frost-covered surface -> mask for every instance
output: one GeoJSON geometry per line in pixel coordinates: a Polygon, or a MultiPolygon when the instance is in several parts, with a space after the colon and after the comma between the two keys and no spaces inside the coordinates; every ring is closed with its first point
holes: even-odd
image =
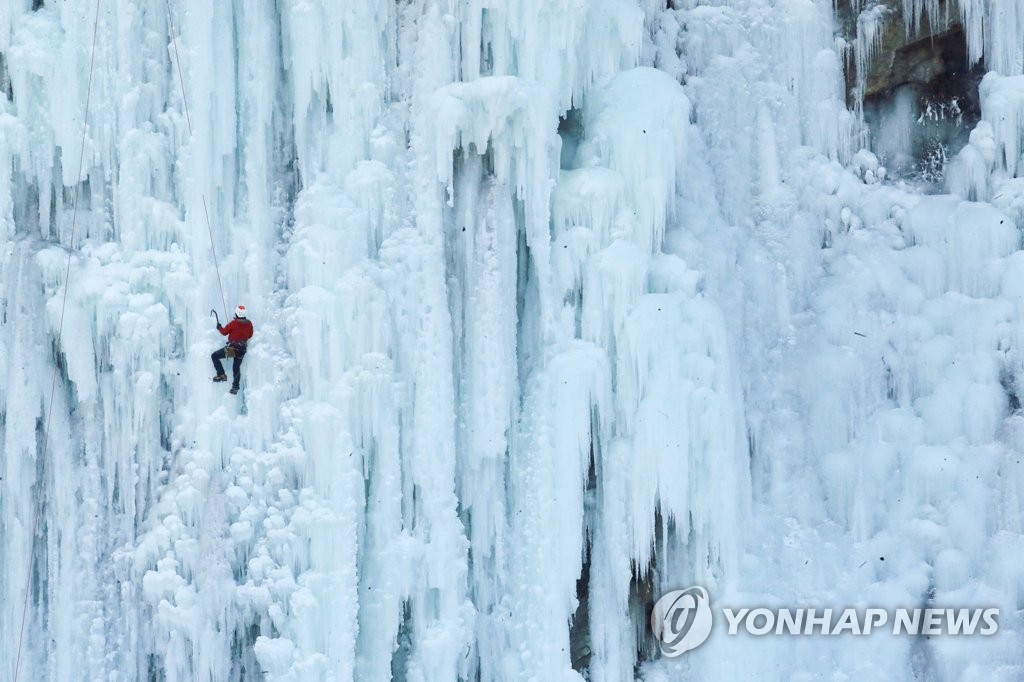
{"type": "MultiPolygon", "coordinates": [[[[949,172],[950,195],[923,196],[889,182],[877,156],[856,146],[860,122],[844,105],[841,46],[833,39],[832,0],[634,2],[630,0],[172,3],[193,132],[188,132],[163,0],[102,3],[79,228],[73,247],[63,339],[56,345],[86,89],[93,3],[80,1],[0,8],[0,46],[8,76],[0,103],[1,314],[0,678],[12,677],[26,587],[30,590],[21,679],[519,680],[726,679],[1020,679],[1024,424],[1016,388],[1024,369],[1021,150],[1024,92],[1008,17],[992,20],[998,1],[960,2],[973,54],[1003,70],[982,83],[983,118],[949,172]],[[662,590],[704,584],[716,600],[741,604],[847,606],[998,605],[1002,632],[994,638],[729,638],[720,633],[678,661],[655,660],[644,610],[662,590]],[[239,398],[208,382],[219,288],[202,206],[206,196],[228,304],[245,302],[256,325],[239,398]],[[54,362],[58,387],[46,453],[40,450],[54,362]]],[[[868,60],[884,11],[865,19],[856,59],[868,60]]],[[[940,12],[939,3],[907,0],[905,15],[940,12]]]]}

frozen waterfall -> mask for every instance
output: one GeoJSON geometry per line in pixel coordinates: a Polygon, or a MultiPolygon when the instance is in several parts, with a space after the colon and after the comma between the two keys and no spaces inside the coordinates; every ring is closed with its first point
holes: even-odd
{"type": "MultiPolygon", "coordinates": [[[[1017,680],[1024,677],[1024,422],[1019,395],[1024,372],[1024,61],[1024,0],[851,2],[857,38],[839,38],[834,0],[228,0],[8,0],[0,14],[0,681],[31,680],[534,682],[649,680],[1017,680]],[[909,33],[944,20],[961,22],[970,60],[992,70],[980,85],[981,120],[949,161],[942,194],[887,173],[855,97],[849,100],[843,68],[862,70],[879,53],[881,29],[902,12],[909,33]],[[658,595],[693,585],[706,587],[716,604],[771,607],[999,607],[999,633],[993,636],[729,636],[721,620],[706,645],[675,659],[660,655],[647,621],[658,595]],[[209,381],[222,285],[230,308],[244,302],[255,325],[238,397],[209,381]]],[[[890,133],[914,125],[896,105],[890,133]]]]}

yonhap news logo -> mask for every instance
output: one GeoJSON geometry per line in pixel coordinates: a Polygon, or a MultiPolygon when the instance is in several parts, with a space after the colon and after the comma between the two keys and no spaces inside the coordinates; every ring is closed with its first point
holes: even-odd
{"type": "Polygon", "coordinates": [[[695,648],[704,642],[710,634],[713,622],[708,593],[703,587],[696,586],[671,592],[664,595],[655,603],[651,618],[652,631],[658,639],[662,654],[667,657],[674,657],[695,648]]]}
{"type": "MultiPolygon", "coordinates": [[[[875,632],[887,632],[892,635],[959,636],[991,636],[999,631],[999,608],[863,608],[738,608],[722,607],[719,612],[725,619],[727,635],[734,636],[743,632],[756,637],[775,635],[812,636],[869,635],[875,632]]],[[[702,586],[667,592],[654,605],[651,616],[651,627],[664,657],[676,657],[703,644],[710,636],[714,619],[709,594],[702,586]]]]}

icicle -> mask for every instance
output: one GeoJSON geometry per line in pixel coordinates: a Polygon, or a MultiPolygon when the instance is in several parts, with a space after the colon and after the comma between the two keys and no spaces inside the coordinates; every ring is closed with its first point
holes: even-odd
{"type": "Polygon", "coordinates": [[[969,143],[962,148],[953,161],[946,173],[947,186],[951,192],[971,201],[985,201],[990,199],[989,179],[996,156],[996,146],[992,125],[986,121],[981,121],[970,134],[969,143]]]}
{"type": "Polygon", "coordinates": [[[902,0],[902,15],[905,19],[905,26],[907,38],[920,35],[923,22],[926,19],[933,32],[937,32],[943,27],[948,25],[950,21],[950,4],[935,0],[902,0]]]}
{"type": "Polygon", "coordinates": [[[986,68],[1006,76],[1021,75],[1024,71],[1024,53],[1020,51],[1019,37],[1024,24],[1024,8],[1018,3],[1004,3],[997,0],[964,0],[959,3],[961,17],[967,40],[969,61],[973,64],[984,58],[986,68]]]}
{"type": "MultiPolygon", "coordinates": [[[[626,207],[627,237],[648,254],[660,250],[667,220],[674,214],[676,194],[683,181],[682,172],[686,151],[685,122],[689,120],[690,104],[678,83],[665,73],[646,67],[621,73],[606,86],[592,94],[585,108],[587,138],[576,154],[585,166],[602,165],[620,174],[624,179],[623,201],[626,207]]],[[[606,211],[599,219],[608,220],[606,211]]]]}
{"type": "Polygon", "coordinates": [[[879,4],[864,10],[857,16],[857,30],[854,48],[855,67],[857,75],[857,85],[859,97],[862,98],[866,87],[868,70],[871,62],[875,57],[880,48],[884,30],[893,10],[885,5],[879,4]]]}
{"type": "Polygon", "coordinates": [[[1021,163],[1021,157],[1024,152],[1024,87],[1024,76],[1003,77],[995,73],[988,73],[979,87],[979,94],[982,105],[982,119],[991,125],[1000,165],[1012,176],[1016,176],[1021,163]]]}

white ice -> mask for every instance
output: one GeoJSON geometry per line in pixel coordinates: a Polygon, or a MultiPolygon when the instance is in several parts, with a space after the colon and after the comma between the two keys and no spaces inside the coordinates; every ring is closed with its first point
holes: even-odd
{"type": "MultiPolygon", "coordinates": [[[[24,680],[349,680],[1020,679],[1024,543],[1024,425],[1019,398],[1024,366],[1024,193],[1022,3],[960,1],[971,57],[993,70],[981,84],[982,119],[948,169],[947,194],[926,195],[888,179],[879,148],[865,150],[861,112],[848,110],[832,0],[457,0],[177,3],[158,0],[99,2],[93,85],[89,88],[94,2],[7,3],[0,17],[0,675],[24,680]],[[1001,634],[989,639],[728,637],[717,631],[705,646],[674,661],[657,657],[645,611],[662,591],[701,584],[721,603],[843,606],[998,605],[1001,634]],[[244,303],[256,325],[238,397],[209,382],[209,354],[221,344],[209,312],[244,303]]],[[[892,12],[855,2],[861,17],[853,57],[861,75],[892,12]]],[[[939,19],[952,3],[904,0],[911,32],[939,19]]],[[[897,115],[876,142],[899,150],[912,120],[897,115]]]]}

